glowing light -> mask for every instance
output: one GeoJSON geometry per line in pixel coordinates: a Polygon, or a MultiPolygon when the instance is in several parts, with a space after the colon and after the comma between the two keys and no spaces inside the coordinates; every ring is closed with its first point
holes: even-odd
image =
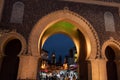
{"type": "Polygon", "coordinates": [[[69,69],[68,68],[68,66],[66,62],[65,64],[63,64],[64,71],[65,70],[69,69]]]}
{"type": "Polygon", "coordinates": [[[78,57],[77,53],[74,54],[75,60],[76,63],[77,61],[77,57],[78,57]]]}
{"type": "Polygon", "coordinates": [[[45,69],[46,67],[45,63],[44,65],[43,63],[41,66],[41,69],[45,69]]]}
{"type": "Polygon", "coordinates": [[[91,45],[89,39],[85,39],[87,40],[87,59],[90,55],[91,51],[91,45]]]}

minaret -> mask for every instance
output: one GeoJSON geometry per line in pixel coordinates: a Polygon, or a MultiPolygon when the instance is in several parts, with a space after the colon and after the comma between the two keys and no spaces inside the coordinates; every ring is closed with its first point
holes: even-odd
{"type": "Polygon", "coordinates": [[[69,60],[68,64],[74,64],[76,61],[76,55],[77,51],[76,53],[76,48],[74,47],[70,49],[69,52],[69,57],[68,62],[69,60]]]}
{"type": "Polygon", "coordinates": [[[51,64],[54,65],[56,64],[56,56],[54,52],[53,51],[51,58],[51,64]]]}
{"type": "Polygon", "coordinates": [[[62,56],[60,54],[58,61],[58,65],[61,66],[62,64],[62,56]]]}

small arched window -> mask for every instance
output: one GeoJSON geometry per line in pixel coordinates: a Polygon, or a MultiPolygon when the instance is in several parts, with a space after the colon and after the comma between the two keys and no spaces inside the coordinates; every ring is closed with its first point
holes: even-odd
{"type": "Polygon", "coordinates": [[[106,31],[115,32],[115,27],[113,14],[110,12],[105,12],[104,15],[105,25],[105,29],[106,31]]]}
{"type": "Polygon", "coordinates": [[[18,1],[17,3],[16,1],[13,5],[13,7],[10,21],[12,23],[22,23],[23,19],[24,9],[24,4],[23,3],[18,1]]]}

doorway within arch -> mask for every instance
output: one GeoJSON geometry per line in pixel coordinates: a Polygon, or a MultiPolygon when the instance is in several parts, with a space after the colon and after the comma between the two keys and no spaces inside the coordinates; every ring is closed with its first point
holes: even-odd
{"type": "Polygon", "coordinates": [[[71,38],[75,45],[77,54],[76,55],[76,63],[78,63],[78,68],[77,72],[78,72],[79,79],[86,80],[88,80],[88,64],[86,60],[87,54],[87,50],[86,41],[84,36],[81,31],[78,30],[76,26],[67,21],[60,21],[56,23],[47,28],[43,33],[43,35],[41,37],[41,43],[40,41],[41,45],[41,50],[45,42],[50,36],[60,33],[60,34],[64,34],[71,38]]]}
{"type": "Polygon", "coordinates": [[[115,57],[116,59],[115,51],[111,48],[113,47],[107,46],[105,50],[105,53],[106,57],[108,60],[106,64],[107,72],[107,76],[108,80],[118,80],[117,71],[117,67],[115,61],[115,57]]]}
{"type": "Polygon", "coordinates": [[[20,53],[22,46],[21,41],[18,39],[14,39],[10,40],[6,42],[5,43],[3,49],[4,56],[3,59],[1,68],[0,73],[0,80],[16,80],[17,78],[18,69],[19,65],[19,59],[18,54],[20,53]]]}

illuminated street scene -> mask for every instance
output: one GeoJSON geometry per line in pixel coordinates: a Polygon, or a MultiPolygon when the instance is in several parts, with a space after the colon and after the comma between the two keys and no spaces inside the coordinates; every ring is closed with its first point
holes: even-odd
{"type": "Polygon", "coordinates": [[[120,22],[120,0],[0,0],[0,80],[120,80],[120,22]]]}
{"type": "Polygon", "coordinates": [[[75,46],[72,40],[67,36],[63,34],[56,34],[52,36],[47,39],[43,46],[44,49],[42,49],[41,53],[40,68],[38,72],[38,76],[40,80],[64,80],[68,79],[73,80],[77,80],[79,79],[78,75],[79,71],[79,65],[77,61],[77,56],[76,58],[77,54],[76,47],[72,47],[75,46]],[[52,52],[52,50],[56,51],[57,52],[52,52]],[[60,42],[62,42],[62,45],[61,43],[57,43],[60,42]],[[58,42],[54,42],[57,40],[58,42]],[[51,51],[51,55],[50,53],[51,51]],[[64,54],[61,54],[62,53],[64,54]]]}
{"type": "Polygon", "coordinates": [[[40,63],[39,78],[41,80],[64,80],[68,79],[73,80],[78,80],[78,63],[76,63],[74,59],[75,59],[72,55],[68,57],[66,56],[63,63],[62,63],[61,59],[62,61],[61,57],[59,57],[59,61],[57,63],[56,61],[56,57],[54,53],[52,53],[50,61],[48,61],[48,55],[45,55],[43,52],[44,56],[44,58],[42,55],[41,65],[40,63]]]}

